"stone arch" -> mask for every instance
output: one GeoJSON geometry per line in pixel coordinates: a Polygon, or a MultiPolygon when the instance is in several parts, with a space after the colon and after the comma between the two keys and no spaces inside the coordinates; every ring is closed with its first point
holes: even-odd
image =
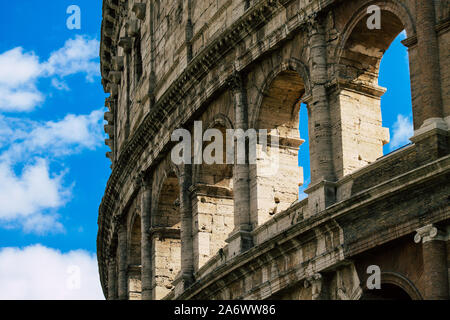
{"type": "MultiPolygon", "coordinates": [[[[339,179],[362,167],[371,164],[384,155],[383,148],[390,140],[389,129],[383,127],[381,103],[381,97],[385,94],[386,88],[378,86],[378,81],[381,61],[385,53],[399,34],[405,29],[410,37],[415,34],[414,24],[407,8],[395,0],[389,1],[361,1],[354,5],[358,7],[345,25],[342,36],[336,49],[335,74],[336,86],[330,92],[329,100],[332,112],[338,116],[332,119],[332,126],[339,129],[333,143],[343,146],[338,153],[334,155],[336,172],[336,177],[339,179]],[[381,29],[370,30],[367,26],[367,8],[371,5],[377,5],[381,11],[381,29]]],[[[414,91],[414,83],[411,82],[411,90],[414,91]]]]}
{"type": "Polygon", "coordinates": [[[396,272],[381,272],[381,289],[375,289],[369,290],[366,286],[364,289],[362,295],[358,298],[361,300],[423,300],[423,298],[418,290],[415,286],[408,278],[401,274],[396,272]]]}
{"type": "MultiPolygon", "coordinates": [[[[234,128],[232,121],[225,115],[220,113],[215,115],[208,123],[204,130],[211,129],[219,129],[222,133],[224,138],[223,143],[225,148],[226,138],[226,130],[234,128]]],[[[202,172],[204,168],[209,166],[213,167],[216,164],[210,165],[201,164],[203,165],[193,165],[193,184],[195,185],[200,183],[204,184],[209,182],[206,181],[202,181],[202,172]]],[[[208,145],[204,142],[204,146],[208,145]]],[[[230,177],[232,179],[232,172],[230,177]]],[[[212,171],[218,171],[216,170],[209,170],[212,171]]],[[[225,156],[225,149],[224,154],[225,156]]]]}
{"type": "Polygon", "coordinates": [[[388,284],[395,285],[399,287],[407,293],[412,300],[423,300],[423,298],[416,286],[413,283],[413,282],[406,277],[399,273],[395,272],[382,272],[381,275],[381,281],[382,285],[384,284],[388,284]]]}
{"type": "Polygon", "coordinates": [[[180,191],[179,187],[180,185],[180,168],[172,162],[169,154],[164,160],[160,162],[160,163],[155,171],[152,190],[153,190],[152,199],[152,203],[151,224],[152,228],[157,227],[165,227],[168,223],[162,223],[158,218],[158,208],[162,200],[164,200],[164,187],[168,187],[167,183],[172,184],[177,186],[177,196],[179,199],[180,191]]]}
{"type": "Polygon", "coordinates": [[[404,4],[397,0],[386,0],[388,1],[373,0],[369,1],[363,0],[361,4],[357,10],[353,14],[345,25],[343,34],[341,38],[337,47],[337,51],[334,56],[340,57],[344,46],[356,25],[364,18],[367,17],[367,8],[372,5],[376,5],[380,7],[381,11],[387,11],[394,15],[401,21],[409,38],[416,34],[416,30],[414,20],[408,8],[404,4]]]}
{"type": "Polygon", "coordinates": [[[291,58],[291,59],[284,61],[273,68],[270,72],[266,77],[261,87],[261,90],[256,99],[256,104],[257,108],[250,119],[250,128],[256,128],[256,126],[261,109],[262,103],[265,96],[267,96],[269,90],[271,85],[275,79],[283,72],[292,71],[297,73],[299,77],[303,80],[303,84],[305,88],[305,96],[311,94],[311,89],[310,78],[308,69],[305,64],[301,61],[295,58],[291,58]]]}
{"type": "Polygon", "coordinates": [[[154,187],[156,191],[152,208],[150,233],[152,246],[152,264],[153,286],[153,299],[158,300],[164,298],[174,287],[173,282],[177,276],[181,269],[181,240],[180,231],[181,227],[180,192],[179,168],[171,163],[170,156],[160,163],[155,173],[154,187]]]}
{"type": "Polygon", "coordinates": [[[169,172],[165,172],[159,189],[157,195],[157,200],[155,210],[152,216],[152,226],[156,228],[175,228],[180,229],[180,224],[181,218],[179,210],[174,208],[179,206],[179,198],[180,194],[179,179],[174,170],[170,170],[169,172]]]}
{"type": "MultiPolygon", "coordinates": [[[[233,129],[232,121],[225,114],[216,114],[208,123],[205,129],[218,129],[222,134],[223,162],[219,163],[194,165],[192,201],[193,231],[194,259],[194,269],[198,270],[213,256],[222,248],[226,245],[226,240],[234,228],[234,206],[233,177],[234,169],[233,164],[226,164],[226,130],[233,129]]],[[[213,142],[204,143],[204,148],[209,144],[213,142]]]]}
{"type": "MultiPolygon", "coordinates": [[[[372,55],[366,55],[376,61],[369,61],[369,63],[375,63],[374,67],[377,77],[379,64],[384,53],[389,47],[392,42],[400,32],[404,29],[409,37],[415,35],[415,26],[409,10],[402,4],[396,0],[386,1],[381,1],[377,0],[364,3],[360,7],[352,16],[344,27],[344,32],[338,45],[334,56],[337,57],[338,68],[346,56],[346,51],[349,51],[349,45],[359,46],[365,53],[369,53],[372,48],[372,55]],[[381,10],[381,30],[370,30],[366,27],[367,9],[370,5],[377,5],[381,10]],[[367,36],[364,30],[369,30],[371,36],[367,36]],[[375,39],[375,43],[370,42],[375,39]]],[[[340,73],[338,76],[342,75],[342,69],[340,73]]],[[[357,58],[361,59],[362,55],[357,58]]],[[[349,58],[356,58],[354,57],[346,57],[349,58]]]]}
{"type": "Polygon", "coordinates": [[[411,298],[403,289],[396,285],[390,284],[384,284],[381,289],[366,290],[361,294],[360,300],[396,300],[394,301],[401,300],[412,300],[411,298]]]}
{"type": "Polygon", "coordinates": [[[262,90],[257,99],[256,111],[251,121],[252,127],[257,130],[266,129],[268,134],[267,140],[268,148],[264,147],[264,143],[259,139],[256,152],[256,163],[250,165],[250,209],[252,216],[253,229],[269,220],[271,216],[288,208],[298,199],[299,187],[303,182],[303,172],[298,163],[298,154],[299,148],[304,141],[300,139],[299,126],[299,112],[303,96],[310,94],[309,77],[306,67],[299,60],[291,59],[274,68],[266,78],[262,90]],[[271,129],[277,129],[278,133],[274,136],[271,129]]]}
{"type": "Polygon", "coordinates": [[[134,211],[130,219],[129,223],[128,242],[130,245],[128,249],[129,264],[134,265],[141,265],[141,253],[140,249],[141,241],[141,222],[140,215],[138,211],[134,211]]]}
{"type": "Polygon", "coordinates": [[[128,280],[129,300],[140,300],[142,291],[141,278],[141,221],[139,213],[135,210],[132,214],[130,221],[129,227],[128,240],[129,245],[128,248],[128,280]]]}

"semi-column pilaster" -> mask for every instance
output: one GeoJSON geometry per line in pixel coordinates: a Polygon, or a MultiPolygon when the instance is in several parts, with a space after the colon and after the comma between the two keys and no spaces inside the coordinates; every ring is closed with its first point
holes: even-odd
{"type": "Polygon", "coordinates": [[[435,14],[434,1],[430,1],[416,0],[417,35],[419,59],[420,67],[422,109],[423,107],[421,125],[423,125],[425,120],[430,119],[443,117],[441,87],[440,80],[439,49],[435,27],[436,21],[435,14]]]}
{"type": "Polygon", "coordinates": [[[117,269],[116,262],[113,256],[108,259],[108,300],[116,300],[117,298],[117,269]]]}
{"type": "Polygon", "coordinates": [[[119,258],[118,267],[118,296],[119,300],[128,300],[128,290],[127,267],[127,230],[126,226],[123,221],[119,222],[118,237],[118,260],[119,258]]]}
{"type": "Polygon", "coordinates": [[[424,290],[424,298],[428,300],[449,300],[449,290],[446,241],[448,237],[446,233],[440,230],[434,225],[430,224],[416,230],[416,234],[414,238],[415,242],[422,245],[423,268],[424,290]]]}
{"type": "Polygon", "coordinates": [[[436,30],[435,1],[426,1],[416,0],[417,49],[419,69],[420,89],[420,105],[416,108],[414,115],[415,130],[414,135],[411,139],[418,148],[418,154],[423,156],[418,161],[425,163],[436,158],[444,156],[450,153],[450,146],[449,131],[450,127],[449,118],[444,119],[444,113],[442,96],[438,38],[436,30]]]}
{"type": "Polygon", "coordinates": [[[330,111],[326,88],[325,86],[328,78],[327,67],[327,45],[325,37],[325,32],[321,21],[317,19],[312,19],[308,25],[310,53],[309,63],[311,76],[312,89],[311,95],[308,102],[309,118],[311,171],[311,184],[319,182],[323,180],[334,181],[335,177],[333,161],[333,154],[331,136],[331,126],[330,111]]]}
{"type": "Polygon", "coordinates": [[[181,274],[180,272],[181,279],[178,279],[180,285],[176,286],[176,294],[180,293],[189,287],[194,281],[193,272],[194,274],[194,259],[193,236],[192,202],[190,189],[192,185],[192,165],[188,164],[184,164],[180,173],[180,202],[181,224],[180,236],[181,238],[181,274]]]}
{"type": "MultiPolygon", "coordinates": [[[[230,245],[231,255],[244,252],[253,246],[253,242],[251,233],[252,227],[252,223],[250,207],[249,163],[248,142],[246,139],[246,156],[245,163],[239,163],[236,156],[233,170],[233,185],[234,203],[235,229],[227,240],[230,245]]],[[[246,89],[241,74],[236,72],[228,79],[228,84],[233,96],[235,119],[235,130],[241,130],[246,133],[248,126],[248,117],[246,89]]],[[[238,148],[235,148],[235,152],[238,152],[238,148]]]]}
{"type": "Polygon", "coordinates": [[[152,264],[151,260],[152,254],[151,252],[152,244],[150,233],[151,223],[151,195],[152,191],[151,184],[151,180],[143,173],[141,173],[138,178],[139,180],[141,208],[141,270],[142,300],[151,300],[152,296],[152,264]]]}
{"type": "Polygon", "coordinates": [[[322,23],[319,19],[312,18],[307,24],[310,50],[309,64],[311,81],[311,93],[304,101],[307,105],[308,109],[309,123],[308,122],[309,131],[311,178],[310,187],[305,191],[309,196],[309,211],[310,215],[320,212],[335,201],[334,187],[333,183],[336,179],[333,150],[331,117],[326,85],[328,77],[327,66],[327,45],[325,37],[325,32],[322,23]]]}

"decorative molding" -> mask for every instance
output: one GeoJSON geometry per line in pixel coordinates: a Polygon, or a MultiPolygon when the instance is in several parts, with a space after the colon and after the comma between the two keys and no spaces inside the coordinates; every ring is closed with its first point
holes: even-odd
{"type": "Polygon", "coordinates": [[[146,12],[146,3],[134,3],[132,10],[135,14],[137,18],[141,20],[145,20],[146,12]]]}
{"type": "Polygon", "coordinates": [[[307,288],[311,287],[312,293],[312,300],[320,300],[321,294],[322,294],[323,282],[323,278],[321,274],[320,273],[316,273],[311,276],[307,277],[304,281],[304,287],[307,288]]]}
{"type": "Polygon", "coordinates": [[[419,242],[425,243],[431,241],[447,241],[448,239],[448,235],[444,232],[440,230],[432,224],[430,224],[416,230],[416,234],[414,237],[414,242],[417,243],[421,243],[419,242]]]}
{"type": "Polygon", "coordinates": [[[229,89],[234,92],[242,92],[244,88],[242,76],[240,72],[236,71],[235,70],[227,80],[226,82],[229,89]]]}
{"type": "Polygon", "coordinates": [[[147,190],[151,188],[151,183],[149,180],[145,171],[141,171],[135,176],[134,181],[134,183],[135,189],[140,190],[140,189],[147,190]]]}
{"type": "Polygon", "coordinates": [[[131,52],[132,48],[132,41],[131,37],[123,37],[119,39],[118,46],[123,48],[123,50],[127,53],[131,52]]]}

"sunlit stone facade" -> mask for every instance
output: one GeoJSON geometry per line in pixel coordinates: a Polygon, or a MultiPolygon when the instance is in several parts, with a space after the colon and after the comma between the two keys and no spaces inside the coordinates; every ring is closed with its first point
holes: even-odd
{"type": "Polygon", "coordinates": [[[379,1],[357,0],[147,0],[104,0],[101,49],[101,68],[108,110],[105,116],[112,171],[99,211],[98,254],[100,276],[105,296],[112,299],[448,299],[450,256],[450,182],[449,130],[450,126],[450,7],[448,1],[396,0],[379,1]],[[264,176],[262,162],[238,164],[193,164],[175,165],[171,159],[172,132],[179,128],[194,131],[194,121],[202,121],[203,129],[277,129],[279,141],[278,172],[264,176]],[[378,83],[380,60],[391,43],[404,29],[408,37],[402,43],[408,48],[411,78],[412,102],[414,133],[411,144],[383,157],[383,145],[389,142],[389,131],[382,127],[380,100],[385,91],[378,83]],[[298,166],[298,150],[304,141],[299,135],[299,109],[302,102],[308,109],[311,179],[306,199],[298,201],[298,186],[303,183],[303,171],[298,166]],[[381,272],[381,290],[369,290],[367,267],[377,265],[381,272]],[[368,9],[373,4],[379,9],[380,29],[368,29],[368,9]]]}

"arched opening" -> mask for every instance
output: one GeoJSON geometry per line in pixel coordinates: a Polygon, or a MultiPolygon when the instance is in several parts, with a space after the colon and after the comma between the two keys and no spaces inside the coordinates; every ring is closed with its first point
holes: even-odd
{"type": "Polygon", "coordinates": [[[180,232],[181,222],[180,203],[179,199],[180,195],[180,190],[178,178],[172,170],[167,176],[163,182],[159,194],[157,206],[152,218],[152,232],[151,230],[153,253],[152,262],[153,280],[154,278],[153,291],[153,296],[155,300],[161,299],[169,293],[173,288],[173,282],[181,269],[181,245],[180,232]]]}
{"type": "Polygon", "coordinates": [[[406,39],[406,34],[403,30],[395,39],[383,56],[380,64],[378,81],[381,86],[388,89],[381,99],[381,107],[383,126],[389,128],[390,134],[390,142],[384,146],[383,151],[385,155],[410,143],[409,138],[413,136],[414,132],[412,113],[411,89],[408,50],[400,41],[406,39]]]}
{"type": "Polygon", "coordinates": [[[310,160],[309,137],[309,111],[307,106],[305,103],[301,103],[300,110],[300,115],[299,128],[300,136],[305,142],[300,145],[299,149],[299,153],[298,157],[299,159],[298,164],[303,170],[303,183],[299,182],[299,200],[302,200],[308,196],[304,191],[306,190],[311,182],[310,160]]]}
{"type": "Polygon", "coordinates": [[[387,300],[404,301],[413,300],[403,289],[396,285],[388,283],[384,283],[386,284],[382,284],[381,289],[365,290],[362,295],[360,300],[387,300]]]}
{"type": "Polygon", "coordinates": [[[142,287],[141,284],[141,223],[140,216],[136,215],[132,224],[129,243],[129,252],[128,259],[129,263],[128,268],[128,280],[129,300],[140,300],[141,298],[142,287]]]}
{"type": "MultiPolygon", "coordinates": [[[[380,29],[368,27],[368,15],[363,14],[354,25],[349,27],[350,33],[345,37],[338,66],[339,70],[339,88],[331,100],[334,105],[332,112],[335,119],[339,119],[339,123],[333,123],[333,128],[339,128],[338,139],[335,145],[342,145],[341,154],[335,155],[335,159],[339,162],[337,166],[337,178],[347,175],[355,170],[373,162],[383,156],[383,149],[390,141],[389,129],[383,127],[383,120],[382,115],[381,100],[387,89],[379,85],[380,66],[383,57],[388,49],[397,37],[403,32],[405,28],[401,20],[392,12],[385,10],[380,10],[380,29]]],[[[411,96],[409,87],[409,83],[404,83],[410,96],[397,97],[382,108],[392,114],[396,113],[400,103],[410,107],[411,96]]],[[[392,74],[396,74],[398,65],[387,59],[390,63],[381,71],[392,74]]],[[[394,51],[400,49],[395,46],[394,51]]]]}
{"type": "Polygon", "coordinates": [[[250,164],[250,172],[251,212],[257,216],[253,219],[253,228],[266,222],[275,214],[284,210],[291,206],[299,198],[299,187],[303,182],[303,170],[299,166],[298,151],[304,140],[300,139],[299,124],[299,115],[301,99],[305,93],[305,87],[304,82],[297,72],[293,70],[286,70],[277,75],[268,86],[263,97],[255,125],[256,130],[268,130],[267,147],[259,136],[256,153],[256,164],[250,164]]]}
{"type": "Polygon", "coordinates": [[[211,160],[215,159],[214,163],[206,164],[196,165],[195,170],[194,188],[192,206],[193,210],[194,232],[194,256],[196,260],[194,266],[196,271],[200,268],[213,256],[222,248],[226,245],[226,240],[234,228],[234,210],[233,187],[233,164],[227,164],[226,157],[227,148],[226,143],[226,126],[221,124],[217,124],[211,129],[216,131],[217,136],[212,137],[210,142],[204,143],[203,149],[205,153],[212,156],[211,160]],[[222,156],[216,153],[220,147],[222,151],[222,156]],[[215,141],[220,136],[223,141],[215,141]]]}

